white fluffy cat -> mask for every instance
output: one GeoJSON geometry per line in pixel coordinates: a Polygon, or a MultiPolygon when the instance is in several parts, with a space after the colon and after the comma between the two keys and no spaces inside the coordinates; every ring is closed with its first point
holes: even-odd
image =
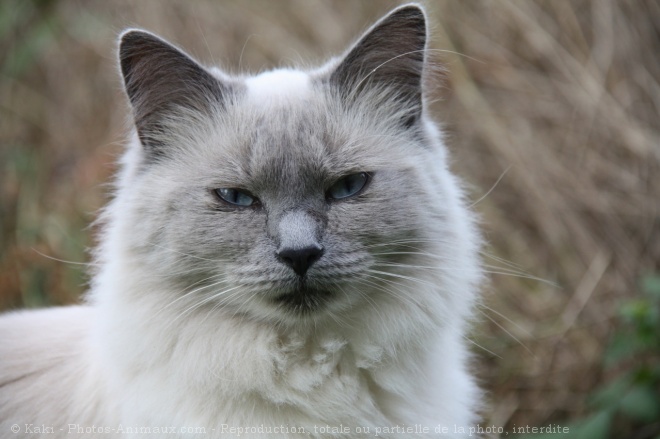
{"type": "Polygon", "coordinates": [[[15,437],[12,432],[45,437],[273,437],[460,437],[475,422],[480,395],[468,370],[464,335],[481,277],[478,257],[479,239],[456,178],[450,173],[440,132],[427,116],[423,82],[428,73],[426,19],[419,5],[400,6],[374,25],[346,54],[313,71],[282,69],[239,78],[203,68],[180,50],[149,33],[132,29],[122,34],[119,53],[121,68],[135,123],[135,134],[124,155],[114,198],[103,214],[104,230],[96,260],[99,266],[84,305],[7,314],[0,318],[0,437],[15,437]]]}

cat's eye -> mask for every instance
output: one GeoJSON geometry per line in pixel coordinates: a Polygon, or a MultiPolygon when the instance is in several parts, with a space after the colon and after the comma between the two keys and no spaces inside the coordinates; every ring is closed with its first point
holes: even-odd
{"type": "Polygon", "coordinates": [[[223,201],[231,205],[242,207],[247,207],[255,205],[258,201],[256,198],[247,192],[239,189],[231,188],[221,188],[215,190],[215,194],[223,201]]]}
{"type": "Polygon", "coordinates": [[[370,175],[364,171],[346,176],[336,181],[327,191],[326,196],[330,199],[340,200],[356,196],[366,187],[370,179],[370,175]]]}

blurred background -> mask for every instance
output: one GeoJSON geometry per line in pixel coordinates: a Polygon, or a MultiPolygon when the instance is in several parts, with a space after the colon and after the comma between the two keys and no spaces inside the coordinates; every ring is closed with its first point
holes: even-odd
{"type": "MultiPolygon", "coordinates": [[[[475,369],[490,401],[483,423],[513,433],[520,426],[570,425],[568,437],[659,438],[660,430],[660,2],[612,0],[470,2],[466,1],[425,1],[430,17],[434,58],[448,69],[445,78],[432,86],[433,112],[445,127],[454,170],[466,179],[488,243],[483,260],[491,273],[473,334],[475,369]]],[[[116,61],[116,37],[122,29],[133,26],[146,28],[181,46],[206,65],[218,65],[230,72],[256,72],[279,65],[310,65],[342,52],[368,25],[399,3],[343,0],[157,1],[1,1],[0,15],[0,310],[75,303],[86,289],[88,250],[94,245],[95,228],[91,225],[108,196],[116,159],[130,124],[116,61]]]]}

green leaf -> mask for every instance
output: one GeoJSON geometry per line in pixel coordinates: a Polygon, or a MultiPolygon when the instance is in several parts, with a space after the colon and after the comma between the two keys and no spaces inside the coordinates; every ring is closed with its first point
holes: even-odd
{"type": "Polygon", "coordinates": [[[626,393],[621,401],[620,408],[622,412],[631,418],[643,422],[650,422],[660,420],[660,398],[654,389],[653,382],[646,385],[636,385],[626,393]]]}

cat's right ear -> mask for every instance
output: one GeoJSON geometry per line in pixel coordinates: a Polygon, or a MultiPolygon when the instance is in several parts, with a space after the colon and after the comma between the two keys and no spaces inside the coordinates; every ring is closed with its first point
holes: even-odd
{"type": "Polygon", "coordinates": [[[200,112],[206,112],[222,103],[222,96],[225,91],[223,84],[203,67],[182,51],[151,33],[141,30],[127,30],[120,36],[119,58],[125,89],[133,109],[135,123],[140,141],[150,155],[159,156],[164,154],[162,140],[167,129],[167,119],[178,112],[190,110],[200,112]]]}

